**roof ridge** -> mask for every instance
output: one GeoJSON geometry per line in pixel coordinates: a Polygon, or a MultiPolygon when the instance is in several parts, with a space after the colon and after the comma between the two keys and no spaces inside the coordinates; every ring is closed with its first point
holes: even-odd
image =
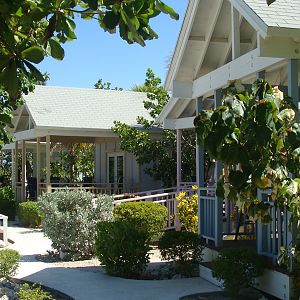
{"type": "Polygon", "coordinates": [[[82,87],[73,87],[59,86],[41,85],[36,85],[36,87],[44,89],[44,88],[59,89],[79,90],[95,91],[96,92],[100,91],[103,92],[115,92],[132,93],[143,94],[147,94],[146,92],[142,92],[130,90],[119,90],[109,89],[111,90],[103,89],[90,88],[82,87]]]}

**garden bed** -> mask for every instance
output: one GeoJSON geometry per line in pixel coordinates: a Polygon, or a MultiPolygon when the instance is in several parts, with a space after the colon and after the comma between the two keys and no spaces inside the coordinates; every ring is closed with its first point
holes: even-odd
{"type": "MultiPolygon", "coordinates": [[[[174,270],[173,264],[171,262],[161,261],[158,248],[154,246],[150,253],[151,257],[151,262],[147,265],[147,269],[137,278],[134,280],[160,280],[177,279],[184,278],[186,277],[176,273],[174,270]]],[[[60,259],[59,255],[53,252],[49,252],[48,254],[41,255],[37,255],[36,258],[38,260],[46,263],[50,263],[60,267],[69,268],[79,268],[85,271],[90,272],[100,272],[102,267],[98,259],[94,258],[88,260],[66,261],[60,259]]],[[[191,277],[199,277],[199,270],[197,267],[191,277]]]]}
{"type": "MultiPolygon", "coordinates": [[[[34,283],[29,281],[13,278],[8,278],[10,279],[0,279],[0,298],[5,295],[9,298],[5,298],[11,300],[18,300],[19,298],[18,294],[17,294],[21,287],[23,285],[27,283],[30,287],[34,285],[34,283]]],[[[51,296],[56,300],[75,300],[74,298],[64,293],[52,288],[42,285],[38,284],[37,286],[40,286],[43,291],[50,293],[51,296]]]]}

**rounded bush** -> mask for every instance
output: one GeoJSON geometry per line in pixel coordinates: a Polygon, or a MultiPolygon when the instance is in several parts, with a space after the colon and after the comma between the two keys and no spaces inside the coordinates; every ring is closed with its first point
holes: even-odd
{"type": "Polygon", "coordinates": [[[12,220],[15,218],[17,207],[17,203],[15,199],[14,198],[14,194],[12,189],[10,186],[0,187],[0,213],[5,215],[8,216],[9,219],[12,220]]]}
{"type": "Polygon", "coordinates": [[[17,210],[17,214],[21,224],[26,227],[36,227],[41,225],[42,218],[42,214],[39,207],[38,203],[35,201],[26,201],[28,202],[23,202],[19,203],[17,210]]]}
{"type": "Polygon", "coordinates": [[[212,275],[219,280],[223,280],[223,284],[226,291],[232,296],[237,297],[241,288],[250,286],[254,283],[254,279],[259,276],[263,274],[264,266],[264,262],[262,258],[254,251],[250,249],[246,248],[224,248],[219,252],[218,256],[212,263],[212,275]]]}
{"type": "Polygon", "coordinates": [[[42,223],[45,235],[51,239],[53,248],[57,250],[61,254],[63,259],[77,259],[89,257],[95,254],[95,245],[96,223],[101,220],[105,221],[112,220],[113,200],[111,196],[105,195],[100,195],[96,196],[90,192],[65,190],[51,193],[45,193],[39,198],[38,202],[44,215],[42,223]]]}
{"type": "Polygon", "coordinates": [[[192,232],[184,231],[166,231],[163,235],[158,242],[158,248],[160,251],[161,255],[164,260],[174,261],[175,265],[175,272],[189,277],[193,275],[197,266],[201,262],[202,258],[202,252],[204,247],[199,238],[198,234],[192,232]]]}
{"type": "Polygon", "coordinates": [[[138,224],[138,226],[148,233],[151,240],[152,241],[156,240],[162,233],[166,225],[167,209],[166,207],[160,204],[152,202],[146,201],[144,202],[126,202],[119,205],[115,207],[113,212],[115,220],[134,222],[138,224]]]}
{"type": "Polygon", "coordinates": [[[108,274],[128,278],[138,278],[140,274],[144,271],[149,261],[149,256],[148,251],[150,250],[148,233],[138,227],[135,223],[123,221],[116,221],[112,222],[100,222],[97,224],[96,247],[96,254],[108,274]]]}
{"type": "Polygon", "coordinates": [[[0,250],[0,277],[9,278],[7,277],[14,276],[19,266],[20,253],[15,250],[9,249],[2,249],[4,250],[0,250]]]}

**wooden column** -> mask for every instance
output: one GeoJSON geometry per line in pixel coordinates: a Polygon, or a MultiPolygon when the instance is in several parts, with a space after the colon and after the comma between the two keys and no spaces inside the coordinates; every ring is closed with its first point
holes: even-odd
{"type": "Polygon", "coordinates": [[[232,60],[234,60],[240,56],[240,19],[239,12],[235,9],[233,5],[231,5],[231,23],[232,43],[232,60]]]}
{"type": "MultiPolygon", "coordinates": [[[[216,196],[215,209],[216,214],[215,217],[215,246],[220,248],[223,244],[223,203],[224,199],[216,196]]],[[[223,171],[223,165],[221,161],[216,161],[215,168],[215,184],[217,187],[217,182],[220,176],[222,175],[223,171]]],[[[217,89],[214,94],[215,104],[215,108],[221,105],[222,93],[222,89],[217,89]]]]}
{"type": "Polygon", "coordinates": [[[296,117],[298,122],[300,121],[299,106],[299,99],[298,74],[298,60],[296,59],[289,59],[288,62],[288,95],[293,98],[293,101],[298,110],[296,117]]]}
{"type": "Polygon", "coordinates": [[[18,199],[18,192],[17,183],[19,182],[19,178],[18,163],[18,151],[19,153],[18,145],[18,141],[16,141],[15,144],[15,148],[14,165],[15,171],[14,175],[15,179],[15,184],[14,188],[15,194],[15,200],[19,201],[21,199],[18,199]]]}
{"type": "MultiPolygon", "coordinates": [[[[94,179],[96,183],[100,183],[101,181],[101,144],[99,143],[95,143],[94,160],[95,165],[94,166],[95,173],[95,177],[94,179]]],[[[104,179],[103,182],[105,181],[104,179]]]]}
{"type": "Polygon", "coordinates": [[[182,179],[182,173],[181,175],[182,169],[182,149],[181,145],[182,135],[182,131],[181,129],[177,129],[176,132],[176,148],[177,154],[176,158],[177,170],[177,190],[179,190],[182,179]]]}
{"type": "Polygon", "coordinates": [[[25,201],[26,199],[26,144],[25,140],[22,140],[22,172],[21,189],[21,201],[25,201]]]}
{"type": "MultiPolygon", "coordinates": [[[[297,122],[300,122],[299,101],[299,86],[298,81],[299,83],[298,68],[298,60],[296,59],[289,59],[288,62],[288,94],[293,100],[294,105],[298,108],[298,111],[296,111],[296,118],[297,122]]],[[[287,245],[289,245],[296,239],[297,235],[297,221],[294,221],[287,233],[286,239],[287,245]]],[[[291,214],[287,212],[286,218],[290,219],[291,214]]],[[[291,177],[294,177],[294,174],[290,174],[291,177]]]]}
{"type": "Polygon", "coordinates": [[[40,161],[40,137],[37,137],[36,144],[36,174],[37,186],[36,185],[37,198],[40,194],[40,168],[41,170],[40,161]]]}
{"type": "MultiPolygon", "coordinates": [[[[197,184],[199,188],[203,188],[205,183],[204,180],[205,169],[204,154],[204,149],[198,145],[198,141],[196,144],[196,178],[197,184]]],[[[201,194],[200,190],[198,190],[198,200],[199,198],[198,205],[198,232],[200,236],[201,237],[204,233],[203,229],[205,217],[205,213],[202,200],[200,202],[201,194]]],[[[203,108],[203,98],[202,96],[196,99],[196,116],[198,115],[203,108]]]]}
{"type": "Polygon", "coordinates": [[[11,168],[12,172],[11,170],[11,178],[12,186],[12,190],[14,190],[14,189],[16,185],[15,177],[16,179],[15,173],[16,169],[15,171],[15,151],[13,148],[11,151],[11,157],[12,161],[11,168]]]}
{"type": "Polygon", "coordinates": [[[46,137],[46,186],[47,192],[51,192],[51,186],[50,179],[51,173],[50,156],[50,137],[48,134],[46,137]]]}
{"type": "Polygon", "coordinates": [[[258,79],[265,79],[265,70],[260,70],[262,71],[257,72],[256,77],[258,79]]]}

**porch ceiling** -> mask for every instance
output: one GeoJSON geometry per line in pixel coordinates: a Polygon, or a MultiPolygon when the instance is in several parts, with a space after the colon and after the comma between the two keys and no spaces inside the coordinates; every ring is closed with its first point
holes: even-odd
{"type": "Polygon", "coordinates": [[[300,10],[300,2],[289,0],[277,0],[272,6],[268,7],[265,1],[258,0],[190,0],[182,27],[167,76],[165,84],[166,89],[171,91],[173,88],[173,81],[186,82],[191,82],[201,77],[231,61],[231,50],[232,46],[231,37],[231,4],[240,12],[239,26],[240,36],[240,56],[254,49],[259,46],[261,50],[261,56],[276,57],[288,57],[294,55],[296,59],[294,50],[299,54],[300,28],[300,17],[295,12],[300,10]],[[267,47],[266,49],[264,42],[274,39],[275,46],[267,47]],[[289,48],[293,51],[288,52],[281,47],[276,47],[276,45],[285,44],[285,48],[289,48]],[[257,41],[258,33],[261,40],[257,41]]]}
{"type": "MultiPolygon", "coordinates": [[[[273,85],[288,86],[288,75],[287,58],[300,58],[300,17],[294,12],[300,10],[300,2],[289,0],[278,0],[271,7],[267,6],[265,1],[257,0],[190,0],[165,83],[166,89],[173,92],[173,96],[158,117],[157,122],[162,123],[167,119],[189,118],[195,115],[195,102],[192,98],[203,96],[203,109],[212,108],[214,90],[225,87],[229,80],[241,79],[244,84],[252,84],[260,70],[265,70],[265,79],[273,85]],[[239,53],[232,61],[232,18],[231,14],[232,4],[239,13],[239,17],[236,21],[239,26],[239,53]]],[[[300,75],[300,63],[298,72],[300,75]]]]}

